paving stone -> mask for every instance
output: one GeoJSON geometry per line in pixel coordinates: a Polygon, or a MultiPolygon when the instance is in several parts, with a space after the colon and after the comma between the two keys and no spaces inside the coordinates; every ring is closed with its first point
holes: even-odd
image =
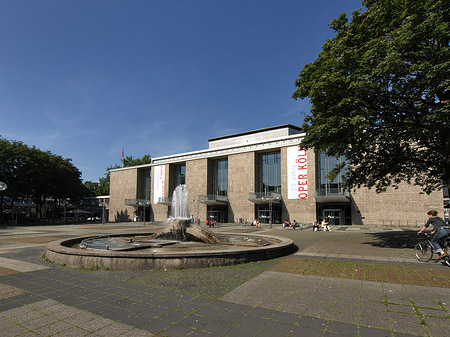
{"type": "Polygon", "coordinates": [[[346,335],[355,336],[358,334],[358,327],[357,325],[353,325],[341,322],[331,321],[329,321],[327,327],[327,331],[332,332],[338,333],[346,335]]]}
{"type": "Polygon", "coordinates": [[[138,328],[155,334],[161,331],[169,328],[173,324],[170,322],[164,321],[160,319],[156,318],[143,324],[138,328]]]}
{"type": "Polygon", "coordinates": [[[120,337],[151,337],[155,336],[153,334],[143,330],[135,328],[125,333],[120,335],[120,337]]]}
{"type": "Polygon", "coordinates": [[[205,306],[215,301],[209,298],[203,297],[196,297],[191,300],[188,302],[196,304],[200,306],[205,306]]]}
{"type": "Polygon", "coordinates": [[[0,305],[0,315],[1,317],[3,311],[4,312],[14,309],[15,309],[22,306],[22,304],[17,302],[10,302],[0,305]]]}
{"type": "Polygon", "coordinates": [[[103,315],[105,317],[111,319],[115,321],[122,321],[124,320],[131,315],[132,315],[132,312],[129,311],[124,309],[117,308],[115,311],[108,312],[103,315]]]}
{"type": "Polygon", "coordinates": [[[79,337],[91,335],[92,336],[91,332],[78,327],[72,327],[68,329],[67,329],[56,334],[52,335],[52,337],[79,337]]]}
{"type": "Polygon", "coordinates": [[[22,323],[26,324],[27,321],[33,320],[46,317],[47,316],[43,313],[37,311],[33,311],[26,314],[27,315],[22,315],[16,316],[11,319],[13,319],[15,323],[22,323]]]}
{"type": "Polygon", "coordinates": [[[297,314],[288,313],[284,312],[274,312],[271,318],[273,320],[285,322],[290,323],[296,323],[299,319],[299,315],[297,314]]]}
{"type": "Polygon", "coordinates": [[[392,337],[391,331],[387,330],[385,330],[360,326],[359,331],[359,335],[365,337],[392,337]]]}
{"type": "Polygon", "coordinates": [[[97,307],[88,310],[91,312],[97,315],[103,316],[110,312],[113,312],[117,310],[117,307],[113,306],[110,304],[104,304],[106,305],[101,305],[97,307]]]}
{"type": "Polygon", "coordinates": [[[210,334],[210,333],[200,330],[193,330],[193,332],[188,336],[191,337],[215,337],[210,334]]]}
{"type": "Polygon", "coordinates": [[[98,316],[92,313],[86,311],[75,309],[78,310],[77,314],[66,318],[65,317],[64,321],[74,325],[82,327],[85,322],[92,320],[98,317],[98,316]]]}
{"type": "Polygon", "coordinates": [[[449,330],[449,324],[445,325],[447,326],[437,325],[427,325],[426,328],[429,333],[429,335],[435,337],[448,336],[449,330]]]}
{"type": "Polygon", "coordinates": [[[69,329],[73,327],[73,326],[68,323],[61,321],[57,321],[55,322],[51,322],[53,323],[47,325],[34,328],[33,331],[41,335],[45,336],[49,336],[69,329]]]}
{"type": "Polygon", "coordinates": [[[147,322],[151,320],[153,317],[152,315],[148,315],[143,313],[144,312],[138,312],[140,313],[135,313],[123,319],[122,318],[122,323],[127,324],[134,327],[138,327],[147,322]]]}
{"type": "Polygon", "coordinates": [[[100,317],[98,317],[92,320],[86,321],[82,323],[82,328],[83,328],[90,331],[96,331],[100,329],[108,326],[114,323],[114,321],[106,318],[100,317]]]}
{"type": "Polygon", "coordinates": [[[387,330],[391,328],[389,319],[388,318],[385,314],[379,313],[377,313],[372,315],[365,315],[360,318],[360,323],[361,325],[373,327],[381,329],[387,329],[387,330]]]}
{"type": "Polygon", "coordinates": [[[322,337],[324,334],[323,330],[319,330],[308,327],[300,326],[296,326],[290,336],[291,337],[322,337]]]}
{"type": "Polygon", "coordinates": [[[220,321],[216,320],[211,320],[201,327],[201,330],[211,333],[213,336],[217,336],[223,334],[224,334],[230,330],[233,326],[233,325],[227,322],[220,321]]]}
{"type": "Polygon", "coordinates": [[[225,310],[221,309],[207,306],[209,307],[204,307],[200,309],[195,312],[198,316],[199,315],[206,317],[211,317],[209,318],[215,317],[225,310]]]}
{"type": "Polygon", "coordinates": [[[259,330],[260,329],[267,323],[268,319],[266,318],[257,317],[249,315],[245,315],[239,322],[238,325],[243,326],[249,327],[253,329],[259,330]]]}
{"type": "Polygon", "coordinates": [[[2,330],[2,334],[5,336],[18,336],[29,332],[29,330],[21,326],[18,325],[14,325],[7,328],[3,329],[2,330]]]}
{"type": "Polygon", "coordinates": [[[299,320],[298,322],[298,326],[315,329],[318,330],[324,330],[328,324],[327,320],[313,317],[306,316],[302,316],[299,320]]]}
{"type": "MultiPolygon", "coordinates": [[[[164,320],[168,322],[177,322],[189,315],[184,312],[176,310],[172,310],[167,312],[166,312],[159,316],[158,318],[164,320]]],[[[200,316],[204,318],[205,318],[205,316],[200,316]]],[[[209,320],[209,319],[207,316],[206,319],[209,320]]]]}
{"type": "Polygon", "coordinates": [[[103,305],[103,304],[97,301],[88,301],[86,302],[85,302],[74,305],[76,308],[85,310],[89,310],[103,305]]]}
{"type": "Polygon", "coordinates": [[[224,333],[223,334],[224,336],[237,337],[246,337],[255,336],[258,332],[258,330],[255,330],[247,327],[239,326],[233,326],[231,329],[224,333]]]}
{"type": "Polygon", "coordinates": [[[14,323],[4,318],[1,318],[0,316],[0,330],[3,330],[11,327],[15,325],[14,323]]]}
{"type": "Polygon", "coordinates": [[[196,315],[195,314],[193,315],[189,315],[183,319],[175,323],[178,325],[183,325],[194,328],[199,328],[208,322],[210,319],[205,317],[196,315]]]}
{"type": "Polygon", "coordinates": [[[1,312],[0,315],[12,319],[17,316],[25,316],[28,314],[33,312],[33,310],[25,306],[21,306],[16,308],[1,312]]]}
{"type": "Polygon", "coordinates": [[[255,336],[258,337],[280,337],[280,335],[278,334],[267,331],[265,331],[261,330],[260,332],[259,330],[255,336]]]}
{"type": "Polygon", "coordinates": [[[220,321],[236,323],[240,321],[244,316],[244,315],[239,313],[233,312],[226,310],[225,310],[219,314],[215,319],[220,321]]]}
{"type": "Polygon", "coordinates": [[[248,310],[247,315],[249,315],[257,317],[271,318],[273,316],[274,312],[274,310],[267,309],[258,307],[254,307],[256,308],[252,308],[249,312],[248,310]]]}
{"type": "Polygon", "coordinates": [[[185,312],[186,313],[192,313],[202,308],[204,306],[193,304],[195,303],[187,302],[189,303],[184,303],[176,307],[176,310],[185,312]]]}
{"type": "MultiPolygon", "coordinates": [[[[397,337],[417,337],[417,335],[416,334],[412,335],[413,334],[408,334],[397,332],[394,331],[394,336],[397,337]]],[[[430,335],[433,336],[437,336],[435,335],[430,335]]]]}
{"type": "Polygon", "coordinates": [[[117,336],[122,334],[133,329],[131,326],[115,322],[111,324],[99,329],[95,331],[95,335],[104,336],[104,337],[117,336]]]}
{"type": "Polygon", "coordinates": [[[398,313],[389,313],[391,318],[392,329],[400,332],[413,334],[416,333],[425,333],[423,327],[420,322],[419,317],[415,315],[410,315],[398,313]]]}
{"type": "Polygon", "coordinates": [[[279,333],[279,334],[287,336],[294,327],[294,324],[290,323],[282,322],[278,321],[268,320],[262,329],[268,331],[279,333]]]}

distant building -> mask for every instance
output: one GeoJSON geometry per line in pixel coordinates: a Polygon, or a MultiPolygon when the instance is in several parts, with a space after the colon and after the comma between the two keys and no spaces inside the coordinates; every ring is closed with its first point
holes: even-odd
{"type": "Polygon", "coordinates": [[[434,192],[429,195],[420,193],[422,189],[406,183],[400,185],[398,189],[391,188],[380,194],[366,188],[361,188],[353,192],[342,188],[342,174],[332,181],[326,178],[337,162],[345,158],[332,158],[311,149],[305,151],[298,146],[305,135],[298,126],[282,125],[209,139],[209,149],[154,158],[150,164],[111,170],[109,216],[110,221],[123,221],[137,219],[149,221],[165,221],[170,213],[172,192],[178,184],[186,184],[190,202],[190,212],[194,218],[220,222],[251,222],[256,218],[261,223],[282,223],[285,219],[295,220],[300,223],[311,223],[316,219],[328,217],[332,225],[413,226],[424,224],[428,209],[435,209],[443,215],[443,191],[434,192]]]}

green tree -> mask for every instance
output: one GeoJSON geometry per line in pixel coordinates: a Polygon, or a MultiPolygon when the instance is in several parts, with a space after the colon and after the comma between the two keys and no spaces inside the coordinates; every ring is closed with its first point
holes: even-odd
{"type": "MultiPolygon", "coordinates": [[[[36,206],[36,212],[42,219],[41,209],[43,204],[49,199],[55,200],[55,205],[61,205],[68,200],[77,201],[84,196],[86,191],[81,182],[81,172],[72,164],[70,159],[65,159],[60,156],[47,152],[42,151],[34,147],[29,147],[21,142],[0,139],[0,181],[4,182],[8,185],[8,189],[0,194],[0,214],[3,214],[3,205],[12,208],[15,200],[18,198],[32,198],[36,206]],[[8,205],[4,200],[4,195],[7,195],[12,200],[8,205]]],[[[56,208],[55,216],[58,213],[56,208]]],[[[0,221],[4,221],[2,216],[0,221]]]]}
{"type": "Polygon", "coordinates": [[[86,186],[98,196],[103,195],[109,195],[110,185],[110,170],[117,169],[123,167],[128,167],[149,164],[151,163],[151,157],[148,153],[141,158],[137,158],[135,159],[131,156],[124,157],[123,162],[123,166],[119,165],[114,165],[107,168],[104,177],[100,177],[98,183],[89,181],[85,182],[85,186],[86,186]]]}
{"type": "Polygon", "coordinates": [[[331,156],[345,155],[351,164],[346,186],[353,187],[367,186],[375,188],[379,192],[405,181],[421,186],[426,193],[442,188],[443,184],[450,185],[450,0],[366,0],[362,2],[366,9],[353,12],[350,23],[345,13],[329,24],[336,33],[335,37],[326,41],[317,59],[312,63],[305,65],[296,81],[297,90],[293,94],[294,99],[309,98],[312,104],[311,114],[306,116],[303,126],[306,136],[302,143],[304,147],[325,151],[331,156]]]}

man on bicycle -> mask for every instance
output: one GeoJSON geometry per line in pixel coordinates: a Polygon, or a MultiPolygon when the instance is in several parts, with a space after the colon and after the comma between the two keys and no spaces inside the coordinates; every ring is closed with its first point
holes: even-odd
{"type": "Polygon", "coordinates": [[[426,229],[431,224],[434,230],[430,233],[435,235],[434,236],[431,242],[436,251],[439,255],[439,260],[447,256],[447,253],[443,251],[440,245],[439,246],[439,241],[444,237],[450,234],[450,226],[446,225],[443,219],[437,216],[437,211],[432,210],[427,213],[429,219],[423,227],[417,234],[422,234],[426,229]]]}

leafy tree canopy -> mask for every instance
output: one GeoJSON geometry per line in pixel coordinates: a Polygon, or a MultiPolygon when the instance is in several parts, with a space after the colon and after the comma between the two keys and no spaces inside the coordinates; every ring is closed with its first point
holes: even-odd
{"type": "Polygon", "coordinates": [[[329,24],[336,33],[335,37],[326,41],[317,59],[312,63],[305,65],[296,81],[297,90],[293,94],[294,99],[309,98],[312,104],[311,114],[306,117],[303,125],[306,136],[302,145],[325,151],[330,155],[345,155],[350,163],[350,170],[347,180],[347,187],[373,186],[379,192],[405,181],[421,186],[426,193],[442,188],[442,184],[450,184],[450,0],[366,0],[362,2],[366,9],[353,12],[350,22],[344,13],[329,24]]]}
{"type": "Polygon", "coordinates": [[[68,200],[77,201],[85,195],[85,190],[81,181],[81,172],[72,164],[70,159],[66,159],[48,152],[41,151],[35,147],[30,147],[18,141],[11,141],[0,138],[0,181],[6,182],[8,189],[0,195],[0,214],[3,214],[2,209],[4,205],[3,195],[7,195],[13,202],[18,198],[30,198],[35,202],[38,214],[42,205],[49,198],[54,200],[61,204],[68,200]]]}
{"type": "Polygon", "coordinates": [[[96,182],[87,181],[83,184],[95,195],[99,196],[104,195],[109,195],[110,183],[110,170],[119,168],[124,167],[128,167],[142,165],[151,163],[151,157],[148,153],[141,158],[135,158],[135,159],[131,156],[127,156],[123,158],[123,166],[119,165],[114,165],[107,168],[104,177],[100,177],[98,183],[96,182]]]}

